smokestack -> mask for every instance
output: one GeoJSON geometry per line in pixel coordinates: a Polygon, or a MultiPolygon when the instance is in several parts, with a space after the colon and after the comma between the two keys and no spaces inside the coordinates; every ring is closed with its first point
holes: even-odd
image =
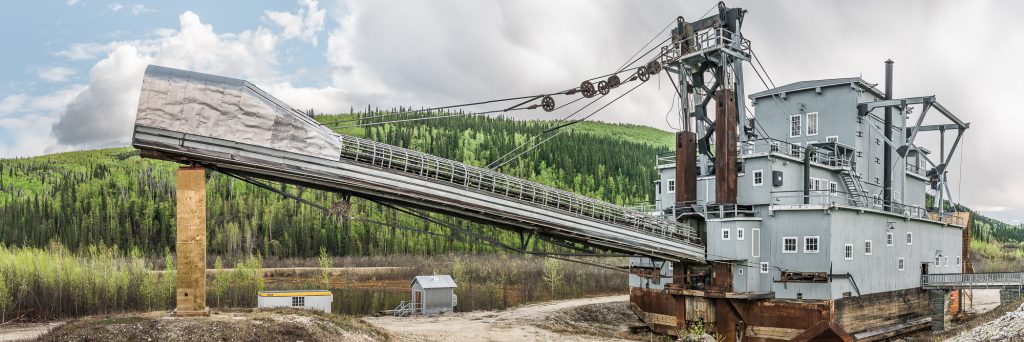
{"type": "MultiPolygon", "coordinates": [[[[893,177],[892,172],[892,146],[884,144],[883,185],[884,211],[891,211],[892,191],[892,181],[893,177]]],[[[893,74],[893,61],[890,59],[885,62],[885,100],[892,100],[893,74]]],[[[889,141],[893,141],[892,131],[893,125],[892,106],[885,106],[884,113],[884,136],[889,141]]]]}

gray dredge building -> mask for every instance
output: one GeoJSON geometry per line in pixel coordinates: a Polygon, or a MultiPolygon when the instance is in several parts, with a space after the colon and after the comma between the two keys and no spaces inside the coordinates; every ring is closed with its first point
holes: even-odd
{"type": "MultiPolygon", "coordinates": [[[[693,224],[705,235],[709,266],[667,262],[641,257],[632,258],[630,282],[632,307],[652,326],[666,332],[697,322],[716,325],[716,330],[730,332],[729,339],[751,338],[755,340],[791,339],[825,321],[820,337],[853,336],[857,339],[879,337],[929,324],[929,293],[921,289],[923,274],[963,272],[965,216],[926,207],[926,192],[942,199],[944,183],[927,160],[942,164],[947,152],[938,157],[921,147],[898,149],[902,142],[884,135],[885,119],[873,111],[887,97],[861,78],[841,78],[798,82],[750,95],[756,115],[755,130],[737,143],[736,202],[717,200],[715,164],[702,155],[696,162],[696,201],[680,201],[675,155],[660,155],[655,159],[660,178],[654,185],[655,200],[650,212],[693,224]],[[891,199],[884,195],[885,168],[891,168],[891,199]],[[884,149],[891,148],[891,164],[885,165],[884,149]]],[[[928,97],[901,100],[925,102],[955,123],[943,126],[921,126],[921,132],[930,129],[962,133],[968,126],[928,97]]],[[[891,136],[913,139],[915,122],[908,122],[900,112],[904,104],[898,101],[891,136]]]]}

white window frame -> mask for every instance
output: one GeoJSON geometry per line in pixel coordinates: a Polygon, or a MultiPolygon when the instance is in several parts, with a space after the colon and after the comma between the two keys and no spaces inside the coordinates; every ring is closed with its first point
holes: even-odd
{"type": "Polygon", "coordinates": [[[822,184],[823,179],[817,178],[812,178],[811,180],[813,185],[813,187],[812,185],[813,190],[818,191],[823,189],[822,184]]]}
{"type": "Polygon", "coordinates": [[[906,235],[906,244],[909,246],[913,245],[913,233],[911,232],[907,232],[906,235]]]}
{"type": "Polygon", "coordinates": [[[815,254],[820,252],[820,236],[804,236],[804,253],[815,254]],[[814,239],[815,241],[815,250],[811,251],[808,249],[809,243],[808,243],[810,239],[814,239]]]}
{"type": "Polygon", "coordinates": [[[676,189],[675,190],[676,187],[675,180],[671,179],[667,181],[667,187],[666,192],[669,193],[674,193],[676,189]]]}
{"type": "Polygon", "coordinates": [[[936,256],[935,259],[934,264],[937,268],[938,267],[941,265],[941,256],[936,256]]]}
{"type": "Polygon", "coordinates": [[[829,193],[832,195],[834,195],[838,193],[838,183],[836,182],[828,181],[829,185],[829,193]]]}
{"type": "Polygon", "coordinates": [[[721,229],[721,240],[731,240],[731,233],[730,228],[725,228],[721,229]]]}
{"type": "Polygon", "coordinates": [[[853,260],[854,250],[854,245],[852,244],[844,244],[844,260],[853,260]]]}
{"type": "Polygon", "coordinates": [[[798,114],[790,115],[790,130],[789,137],[792,138],[799,137],[803,130],[803,122],[802,115],[798,114]],[[795,135],[793,134],[794,130],[794,119],[796,119],[796,130],[797,134],[795,135]]]}
{"type": "Polygon", "coordinates": [[[737,269],[739,275],[743,275],[744,273],[744,268],[741,267],[737,269]]]}
{"type": "Polygon", "coordinates": [[[819,112],[810,112],[806,114],[807,117],[805,125],[806,129],[806,136],[814,136],[819,134],[820,128],[818,124],[819,116],[819,112]],[[814,127],[813,132],[811,132],[812,122],[814,127]],[[811,119],[813,115],[813,121],[811,119]]]}
{"type": "Polygon", "coordinates": [[[759,187],[764,185],[764,171],[762,170],[756,170],[752,171],[752,183],[754,187],[759,187]]]}
{"type": "Polygon", "coordinates": [[[736,231],[736,240],[743,240],[745,239],[744,228],[737,228],[736,231]]]}
{"type": "Polygon", "coordinates": [[[782,253],[786,254],[797,253],[799,252],[799,241],[798,237],[794,236],[790,237],[783,237],[783,246],[782,253]],[[793,243],[793,250],[789,251],[787,251],[786,247],[788,239],[792,239],[793,243]]]}
{"type": "Polygon", "coordinates": [[[959,267],[962,265],[962,258],[961,256],[957,256],[956,259],[956,266],[959,267]]]}
{"type": "Polygon", "coordinates": [[[864,254],[867,255],[872,255],[873,253],[873,241],[871,240],[865,240],[864,245],[864,254]]]}
{"type": "Polygon", "coordinates": [[[769,263],[767,262],[760,262],[760,273],[765,274],[769,273],[769,263]]]}
{"type": "Polygon", "coordinates": [[[898,258],[898,271],[902,272],[905,271],[905,259],[903,258],[898,258]]]}
{"type": "Polygon", "coordinates": [[[890,247],[894,246],[894,236],[893,232],[887,232],[887,236],[886,245],[890,247]]]}
{"type": "Polygon", "coordinates": [[[826,138],[826,142],[833,143],[839,143],[839,136],[835,135],[831,136],[827,136],[826,138]]]}
{"type": "Polygon", "coordinates": [[[658,180],[654,182],[656,186],[656,193],[657,195],[661,195],[662,193],[662,189],[661,182],[662,181],[658,180]]]}

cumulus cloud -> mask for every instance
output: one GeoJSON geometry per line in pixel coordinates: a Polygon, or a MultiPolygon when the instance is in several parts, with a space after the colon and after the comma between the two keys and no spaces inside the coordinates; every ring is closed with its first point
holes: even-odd
{"type": "Polygon", "coordinates": [[[48,68],[44,68],[37,71],[37,76],[42,79],[46,81],[53,82],[61,82],[66,81],[69,77],[74,76],[76,72],[72,69],[64,67],[52,67],[48,68]]]}
{"type": "Polygon", "coordinates": [[[112,3],[108,4],[108,10],[110,10],[112,12],[117,12],[124,8],[124,7],[122,4],[118,3],[112,3]]]}
{"type": "Polygon", "coordinates": [[[66,110],[53,127],[53,134],[59,145],[101,147],[127,144],[130,135],[145,66],[151,63],[173,67],[242,77],[263,78],[272,78],[274,74],[272,67],[275,62],[276,37],[263,28],[236,34],[217,34],[210,25],[203,23],[195,13],[187,12],[179,17],[180,29],[175,31],[163,31],[162,36],[153,40],[117,43],[112,52],[91,69],[89,85],[68,105],[66,110]]]}
{"type": "Polygon", "coordinates": [[[317,34],[323,30],[326,13],[326,11],[319,8],[317,1],[313,0],[298,0],[302,8],[295,14],[287,12],[265,11],[265,18],[281,27],[282,31],[282,38],[287,39],[297,38],[304,41],[310,42],[313,46],[317,46],[317,34]]]}

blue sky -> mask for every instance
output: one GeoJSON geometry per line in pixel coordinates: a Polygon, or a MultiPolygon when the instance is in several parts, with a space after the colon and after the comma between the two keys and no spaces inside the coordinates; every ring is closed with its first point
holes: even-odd
{"type": "MultiPolygon", "coordinates": [[[[151,63],[250,80],[295,107],[331,113],[372,106],[432,106],[533,94],[565,88],[613,69],[676,16],[699,18],[718,1],[516,0],[404,0],[186,1],[160,2],[65,0],[5,2],[0,5],[0,34],[6,47],[0,62],[0,159],[65,151],[128,145],[143,69],[151,63]]],[[[1017,1],[908,0],[904,1],[774,1],[734,0],[728,4],[749,9],[743,32],[778,84],[814,79],[861,76],[870,82],[881,83],[884,59],[896,60],[896,96],[932,95],[973,125],[953,166],[964,160],[964,171],[951,178],[952,188],[965,190],[953,198],[1007,222],[1024,216],[1024,182],[1012,170],[1023,169],[1024,117],[1011,102],[1024,92],[1024,75],[1018,61],[1024,53],[1024,28],[1016,24],[1024,3],[1017,1]]],[[[596,120],[644,124],[670,130],[665,114],[672,102],[672,88],[658,78],[657,86],[641,89],[595,116],[596,120]]],[[[764,90],[748,67],[747,93],[764,90]]],[[[523,119],[552,118],[541,113],[522,112],[516,116],[523,119]]]]}

